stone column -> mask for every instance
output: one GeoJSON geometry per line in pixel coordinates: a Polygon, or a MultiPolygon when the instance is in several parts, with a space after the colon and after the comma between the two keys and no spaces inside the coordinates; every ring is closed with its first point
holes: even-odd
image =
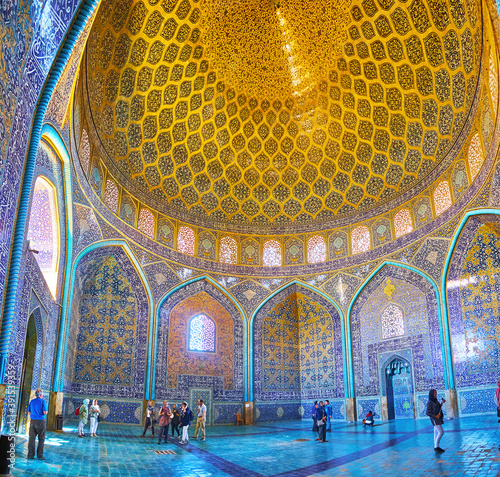
{"type": "Polygon", "coordinates": [[[451,419],[458,418],[459,416],[458,402],[458,398],[456,389],[445,390],[446,410],[447,418],[451,419]]]}
{"type": "Polygon", "coordinates": [[[349,422],[355,422],[357,419],[356,398],[349,398],[345,400],[346,406],[346,420],[349,422]]]}
{"type": "Polygon", "coordinates": [[[382,420],[386,421],[389,419],[388,414],[388,407],[387,396],[381,396],[381,416],[382,420]]]}
{"type": "Polygon", "coordinates": [[[252,402],[244,402],[244,409],[243,414],[244,424],[247,425],[253,425],[254,421],[254,403],[252,402]]]}
{"type": "Polygon", "coordinates": [[[64,392],[50,392],[49,411],[47,417],[47,429],[52,431],[56,430],[56,425],[57,421],[56,416],[59,414],[63,414],[63,402],[64,392]]]}

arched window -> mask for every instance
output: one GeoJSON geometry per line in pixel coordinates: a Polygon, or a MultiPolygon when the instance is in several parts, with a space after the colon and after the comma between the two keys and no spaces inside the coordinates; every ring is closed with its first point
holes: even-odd
{"type": "Polygon", "coordinates": [[[189,325],[189,344],[188,349],[191,351],[215,352],[215,330],[216,330],[214,321],[204,314],[200,314],[191,319],[189,325]]]}
{"type": "Polygon", "coordinates": [[[442,180],[438,185],[434,191],[433,198],[434,196],[434,202],[436,213],[436,215],[440,215],[449,208],[452,204],[450,188],[449,184],[447,180],[442,180]]]}
{"type": "Polygon", "coordinates": [[[147,209],[142,208],[139,214],[138,225],[138,229],[150,237],[154,239],[155,221],[154,215],[147,209]]]}
{"type": "Polygon", "coordinates": [[[382,339],[389,339],[405,335],[404,316],[403,309],[399,306],[392,303],[386,306],[382,312],[380,320],[381,320],[381,327],[382,339]]]}
{"type": "Polygon", "coordinates": [[[179,252],[190,255],[194,255],[195,249],[195,235],[193,230],[189,227],[185,226],[181,226],[178,231],[177,248],[179,252]]]}
{"type": "Polygon", "coordinates": [[[113,180],[108,179],[106,182],[106,185],[104,193],[104,202],[112,212],[117,213],[119,195],[117,186],[113,180]]]}
{"type": "Polygon", "coordinates": [[[326,261],[326,243],[324,237],[319,235],[315,235],[307,240],[307,257],[308,263],[315,263],[322,262],[326,261]]]}
{"type": "Polygon", "coordinates": [[[495,62],[495,58],[494,51],[492,50],[490,51],[489,66],[489,79],[490,89],[493,107],[494,113],[496,116],[498,101],[498,81],[497,70],[495,62]]]}
{"type": "Polygon", "coordinates": [[[474,180],[480,170],[483,163],[484,159],[480,142],[479,134],[477,132],[473,137],[470,143],[467,156],[471,175],[471,179],[474,180]]]}
{"type": "Polygon", "coordinates": [[[219,257],[220,262],[224,263],[233,264],[237,264],[237,242],[234,238],[227,236],[221,238],[220,242],[219,257]]]}
{"type": "Polygon", "coordinates": [[[351,231],[351,240],[352,254],[356,254],[370,250],[370,233],[368,227],[364,226],[359,226],[351,231]]]}
{"type": "Polygon", "coordinates": [[[85,174],[88,174],[90,162],[91,150],[87,132],[83,129],[80,143],[79,154],[80,162],[83,170],[85,174]]]}
{"type": "Polygon", "coordinates": [[[279,242],[275,240],[269,240],[264,243],[263,250],[263,266],[281,266],[282,261],[281,246],[279,242]]]}
{"type": "Polygon", "coordinates": [[[30,242],[30,247],[38,252],[35,257],[42,272],[53,297],[56,298],[57,286],[58,268],[59,264],[58,259],[60,252],[60,238],[58,216],[57,200],[53,184],[43,177],[39,176],[36,180],[33,195],[27,238],[30,242]]]}
{"type": "Polygon", "coordinates": [[[396,238],[411,232],[413,231],[412,219],[411,214],[409,210],[405,208],[400,210],[394,217],[394,225],[396,238]]]}

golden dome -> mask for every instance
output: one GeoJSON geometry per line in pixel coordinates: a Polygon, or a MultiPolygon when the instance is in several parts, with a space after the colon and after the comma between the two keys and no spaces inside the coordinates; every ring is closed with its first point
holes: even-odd
{"type": "Polygon", "coordinates": [[[84,120],[91,125],[93,142],[102,144],[101,159],[117,182],[144,203],[173,217],[181,213],[183,220],[201,218],[241,225],[322,223],[373,209],[403,194],[417,192],[420,182],[437,168],[457,139],[465,123],[476,90],[482,43],[480,5],[473,0],[346,0],[321,2],[287,1],[140,0],[104,1],[92,29],[81,74],[88,103],[84,120]]]}

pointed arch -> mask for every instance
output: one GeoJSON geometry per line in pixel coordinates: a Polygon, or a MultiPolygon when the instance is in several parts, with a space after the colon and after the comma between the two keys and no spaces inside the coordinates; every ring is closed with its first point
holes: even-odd
{"type": "Polygon", "coordinates": [[[386,266],[391,266],[416,273],[425,279],[431,286],[434,292],[437,304],[437,319],[440,333],[440,343],[442,355],[444,384],[446,389],[451,389],[452,375],[451,346],[446,322],[443,318],[441,299],[438,286],[432,278],[424,272],[412,266],[397,262],[387,260],[382,263],[369,274],[353,296],[349,304],[347,312],[347,324],[346,328],[347,336],[347,341],[349,348],[348,356],[349,366],[349,397],[355,397],[354,383],[353,362],[352,335],[351,331],[352,321],[352,312],[356,301],[363,291],[375,276],[386,266]]]}
{"type": "MultiPolygon", "coordinates": [[[[75,259],[71,269],[71,273],[66,272],[70,277],[70,283],[75,283],[75,279],[78,265],[83,258],[91,252],[103,248],[116,246],[121,247],[141,280],[144,290],[147,296],[148,306],[148,322],[147,351],[145,391],[145,398],[149,399],[150,394],[151,360],[151,354],[153,337],[154,319],[154,302],[151,290],[145,275],[137,259],[130,248],[127,242],[123,240],[105,240],[90,245],[81,251],[75,259]]],[[[60,335],[59,339],[63,341],[59,344],[56,356],[56,363],[53,387],[54,391],[63,392],[63,376],[64,372],[63,365],[66,361],[67,353],[67,343],[69,332],[69,318],[67,310],[72,309],[74,290],[72,286],[69,294],[67,303],[63,304],[63,310],[67,311],[61,316],[60,335]]]]}
{"type": "Polygon", "coordinates": [[[322,262],[326,261],[326,242],[324,237],[320,235],[314,235],[307,240],[307,263],[315,263],[322,262]]]}
{"type": "MultiPolygon", "coordinates": [[[[243,384],[242,394],[245,401],[248,401],[248,362],[246,353],[248,340],[247,335],[248,335],[246,314],[241,306],[233,295],[211,277],[207,275],[202,275],[186,281],[174,287],[166,293],[163,297],[159,299],[155,309],[155,324],[154,333],[155,339],[153,348],[153,372],[160,368],[166,372],[166,364],[162,362],[158,365],[158,344],[161,340],[165,341],[168,337],[168,333],[164,333],[160,326],[160,321],[162,321],[164,326],[168,329],[169,325],[169,310],[173,309],[187,298],[202,292],[206,293],[219,303],[224,309],[230,313],[235,327],[235,335],[240,332],[242,336],[241,357],[242,380],[243,384]],[[239,320],[235,319],[239,316],[239,320]]],[[[161,385],[160,392],[165,393],[166,389],[163,389],[165,383],[160,383],[156,374],[152,380],[152,386],[151,399],[155,398],[158,388],[158,384],[161,385]]]]}
{"type": "Polygon", "coordinates": [[[396,239],[404,235],[413,231],[413,226],[411,213],[408,208],[403,208],[396,213],[393,220],[394,222],[394,227],[396,239]]]}
{"type": "Polygon", "coordinates": [[[347,397],[347,389],[348,384],[347,379],[348,374],[347,370],[346,353],[346,340],[344,320],[344,314],[339,304],[332,298],[320,290],[306,283],[299,280],[292,280],[276,290],[267,297],[260,303],[252,314],[249,324],[249,360],[249,400],[254,401],[253,375],[254,365],[254,355],[253,351],[254,345],[254,339],[253,334],[254,322],[260,310],[275,297],[282,292],[294,286],[300,287],[313,292],[331,304],[336,310],[340,317],[343,366],[343,377],[345,397],[347,397]]]}
{"type": "Polygon", "coordinates": [[[448,180],[441,180],[438,184],[434,190],[432,195],[435,209],[436,213],[436,217],[440,215],[450,208],[453,202],[452,200],[451,193],[450,185],[448,180]]]}
{"type": "Polygon", "coordinates": [[[263,249],[262,258],[263,266],[273,267],[282,265],[282,253],[281,244],[276,239],[270,239],[265,241],[263,245],[263,249]]]}

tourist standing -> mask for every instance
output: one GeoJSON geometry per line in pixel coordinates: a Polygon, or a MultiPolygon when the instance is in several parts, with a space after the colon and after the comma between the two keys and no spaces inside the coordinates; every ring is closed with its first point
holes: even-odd
{"type": "Polygon", "coordinates": [[[145,425],[143,433],[141,436],[144,437],[146,433],[148,428],[151,427],[152,433],[151,437],[154,437],[155,412],[155,407],[154,402],[150,400],[147,404],[145,419],[145,425]]]}
{"type": "Polygon", "coordinates": [[[160,415],[160,419],[159,423],[160,431],[159,437],[158,444],[161,444],[161,439],[164,435],[164,442],[167,443],[168,441],[168,431],[172,416],[171,410],[166,399],[165,401],[164,399],[162,407],[159,414],[160,415]]]}
{"type": "Polygon", "coordinates": [[[28,454],[27,459],[34,459],[35,451],[35,444],[36,436],[38,436],[37,458],[40,460],[45,460],[43,453],[46,428],[46,415],[48,411],[47,404],[43,398],[43,394],[41,389],[37,389],[35,392],[35,399],[31,400],[28,407],[28,414],[31,420],[30,425],[29,433],[28,454]]]}
{"type": "Polygon", "coordinates": [[[189,443],[189,439],[188,430],[190,425],[193,418],[192,412],[188,406],[187,402],[183,402],[182,405],[181,419],[182,429],[182,439],[180,443],[184,445],[189,443]]]}
{"type": "Polygon", "coordinates": [[[201,440],[204,441],[206,436],[205,435],[205,428],[206,420],[207,408],[202,399],[201,398],[198,402],[197,421],[194,435],[194,439],[197,439],[198,433],[198,432],[201,428],[201,436],[202,434],[201,440]]]}
{"type": "Polygon", "coordinates": [[[179,431],[180,417],[179,411],[177,408],[175,404],[174,403],[172,410],[172,419],[171,423],[172,433],[172,437],[174,437],[174,431],[178,432],[177,433],[177,437],[179,440],[180,436],[180,429],[179,431]]]}
{"type": "Polygon", "coordinates": [[[85,437],[84,430],[84,428],[88,421],[88,411],[89,399],[85,399],[79,409],[79,412],[78,417],[79,415],[78,433],[79,437],[85,437]]]}
{"type": "Polygon", "coordinates": [[[326,414],[321,401],[316,408],[315,415],[315,419],[317,424],[319,441],[321,443],[326,442],[326,414]]]}
{"type": "Polygon", "coordinates": [[[90,436],[97,436],[96,432],[97,430],[98,424],[98,420],[100,413],[100,409],[98,405],[98,403],[96,399],[94,399],[91,406],[90,407],[89,413],[90,419],[90,436]]]}
{"type": "Polygon", "coordinates": [[[312,407],[312,413],[313,425],[312,432],[316,432],[318,431],[317,426],[315,415],[317,406],[318,406],[318,401],[314,401],[314,403],[312,407]]]}
{"type": "Polygon", "coordinates": [[[331,420],[333,413],[333,409],[329,402],[329,400],[325,400],[325,410],[327,418],[326,429],[326,430],[331,432],[331,420]]]}
{"type": "Polygon", "coordinates": [[[442,405],[446,402],[443,398],[439,403],[437,399],[437,391],[433,389],[429,391],[429,401],[428,401],[426,414],[429,416],[432,423],[434,427],[434,450],[437,452],[445,452],[439,445],[444,432],[442,427],[443,421],[442,405]]]}

